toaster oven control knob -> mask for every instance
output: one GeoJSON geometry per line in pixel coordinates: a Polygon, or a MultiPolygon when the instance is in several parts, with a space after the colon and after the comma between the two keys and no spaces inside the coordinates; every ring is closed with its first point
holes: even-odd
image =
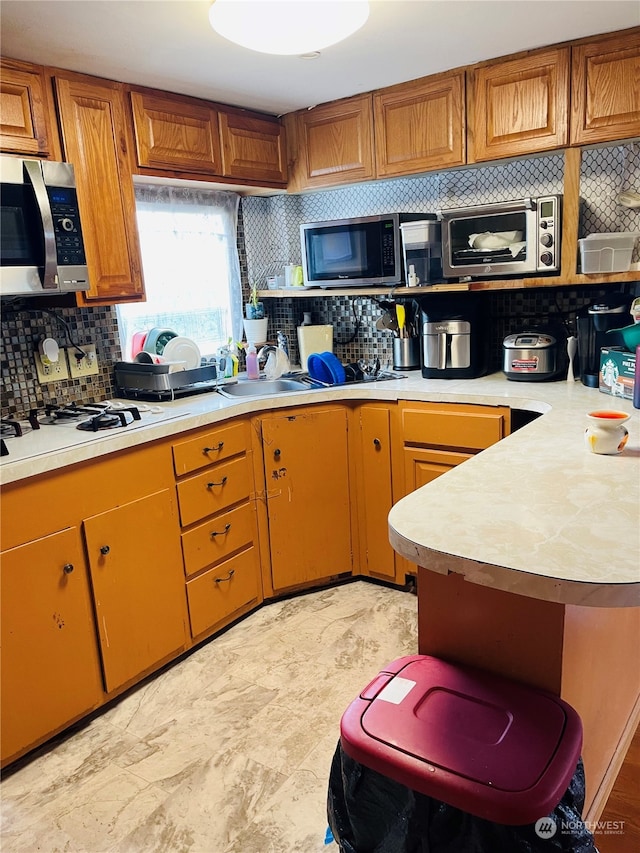
{"type": "Polygon", "coordinates": [[[540,259],[541,263],[545,265],[551,265],[553,262],[553,254],[550,252],[545,252],[541,254],[540,259]]]}
{"type": "Polygon", "coordinates": [[[541,236],[540,241],[543,246],[548,247],[553,246],[553,237],[550,233],[546,233],[541,236]]]}
{"type": "Polygon", "coordinates": [[[58,221],[59,227],[64,231],[69,232],[74,230],[74,225],[73,220],[67,217],[64,217],[58,221]]]}
{"type": "Polygon", "coordinates": [[[539,222],[540,228],[545,229],[548,227],[548,222],[545,220],[543,220],[539,222]]]}

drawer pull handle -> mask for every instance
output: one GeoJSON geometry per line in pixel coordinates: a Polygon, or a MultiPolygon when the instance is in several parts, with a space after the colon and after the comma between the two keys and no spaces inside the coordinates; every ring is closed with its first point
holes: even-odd
{"type": "Polygon", "coordinates": [[[68,563],[70,564],[65,564],[63,567],[63,571],[65,574],[69,574],[73,572],[74,568],[73,564],[68,563]]]}
{"type": "Polygon", "coordinates": [[[204,447],[203,449],[203,453],[217,452],[222,450],[224,446],[224,441],[220,441],[217,446],[213,447],[204,447]]]}
{"type": "Polygon", "coordinates": [[[224,535],[229,532],[229,531],[231,527],[231,523],[227,523],[225,526],[224,530],[220,531],[214,531],[210,533],[210,536],[213,537],[220,535],[224,535]]]}
{"type": "Polygon", "coordinates": [[[227,476],[224,476],[221,481],[217,482],[208,482],[206,485],[207,488],[210,489],[216,486],[223,486],[226,484],[227,480],[227,476]]]}
{"type": "Polygon", "coordinates": [[[102,555],[106,555],[110,553],[110,546],[106,545],[104,545],[100,547],[100,552],[102,555]]]}
{"type": "Polygon", "coordinates": [[[215,578],[215,583],[217,584],[230,581],[234,575],[235,571],[234,569],[231,569],[226,577],[222,578],[215,578]]]}

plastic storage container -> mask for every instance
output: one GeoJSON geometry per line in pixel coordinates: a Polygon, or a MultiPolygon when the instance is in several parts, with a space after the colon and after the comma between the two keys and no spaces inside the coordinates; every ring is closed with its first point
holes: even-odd
{"type": "Polygon", "coordinates": [[[618,232],[612,233],[593,234],[579,241],[582,272],[586,274],[616,272],[621,272],[629,270],[634,247],[638,232],[618,232]]]}

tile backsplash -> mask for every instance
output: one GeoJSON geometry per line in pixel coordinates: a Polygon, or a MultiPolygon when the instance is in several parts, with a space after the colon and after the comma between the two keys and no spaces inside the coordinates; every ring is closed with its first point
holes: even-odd
{"type": "MultiPolygon", "coordinates": [[[[263,288],[266,278],[287,263],[300,263],[299,226],[301,222],[394,211],[425,212],[453,206],[562,191],[563,159],[560,154],[391,181],[377,182],[296,196],[250,197],[242,198],[238,244],[245,301],[251,280],[263,288]]],[[[31,309],[29,299],[21,301],[22,310],[14,311],[15,301],[2,302],[1,368],[2,376],[1,414],[6,418],[49,403],[98,400],[114,396],[113,364],[122,358],[115,307],[31,309]],[[42,385],[38,384],[33,354],[39,340],[48,335],[68,347],[67,330],[72,342],[96,344],[100,367],[100,375],[42,385]]],[[[279,328],[289,337],[292,361],[299,361],[296,331],[304,312],[311,312],[313,322],[334,324],[334,350],[344,363],[378,356],[384,366],[392,362],[392,338],[389,332],[379,331],[374,327],[382,312],[376,298],[356,294],[350,297],[315,296],[264,300],[272,337],[279,328]]],[[[619,192],[640,187],[640,143],[582,152],[580,237],[592,232],[640,230],[640,211],[623,208],[615,201],[619,192]]],[[[527,323],[562,316],[571,324],[578,309],[618,286],[594,286],[575,288],[493,291],[480,294],[488,303],[492,369],[500,369],[503,336],[527,323]]],[[[626,292],[635,294],[638,284],[627,286],[626,292]]],[[[454,300],[463,294],[450,294],[454,300]]]]}

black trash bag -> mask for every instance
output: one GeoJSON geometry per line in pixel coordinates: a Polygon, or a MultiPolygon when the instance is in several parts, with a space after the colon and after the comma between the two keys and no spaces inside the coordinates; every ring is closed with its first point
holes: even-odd
{"type": "Polygon", "coordinates": [[[345,754],[338,743],[331,766],[327,804],[329,826],[342,853],[598,853],[593,838],[581,818],[585,792],[585,776],[581,759],[561,801],[541,827],[537,823],[524,826],[504,826],[472,816],[454,807],[414,791],[358,763],[345,754]]]}

